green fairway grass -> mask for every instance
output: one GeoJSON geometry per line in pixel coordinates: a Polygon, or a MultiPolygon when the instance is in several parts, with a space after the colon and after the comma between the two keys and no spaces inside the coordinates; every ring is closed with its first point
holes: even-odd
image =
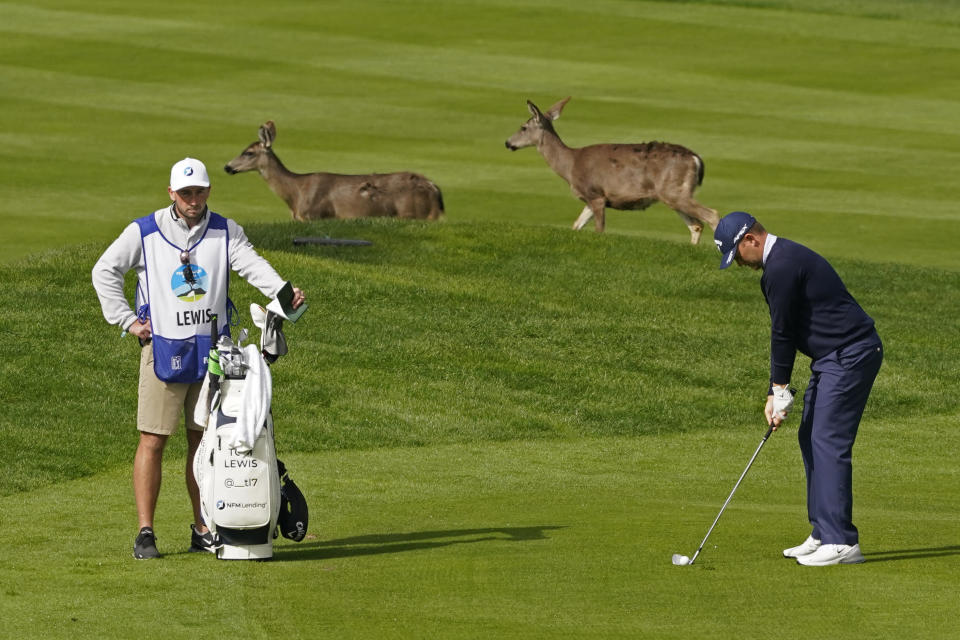
{"type": "MultiPolygon", "coordinates": [[[[960,5],[946,0],[718,0],[707,2],[492,0],[144,4],[35,0],[0,3],[0,460],[0,638],[184,638],[209,635],[249,638],[955,638],[960,560],[957,472],[960,360],[960,262],[955,241],[960,195],[960,5]],[[310,311],[286,333],[291,352],[273,367],[277,448],[311,505],[310,536],[299,545],[280,538],[272,563],[219,562],[209,555],[187,554],[190,510],[183,486],[184,437],[170,439],[156,524],[161,561],[136,563],[130,556],[137,525],[130,478],[135,441],[137,342],[104,322],[89,277],[94,261],[129,221],[166,204],[169,166],[188,154],[206,161],[212,180],[211,208],[241,222],[259,251],[308,295],[310,311]],[[855,515],[867,564],[808,570],[778,556],[808,534],[795,417],[768,441],[693,567],[674,567],[672,553],[693,554],[764,433],[761,411],[768,373],[769,319],[755,272],[721,271],[709,231],[695,248],[678,216],[661,204],[641,212],[607,211],[607,234],[569,230],[582,207],[534,149],[507,152],[503,143],[527,118],[526,99],[545,107],[572,95],[556,128],[568,145],[665,140],[693,148],[707,164],[698,200],[719,211],[750,210],[775,233],[804,243],[829,258],[884,337],[885,361],[866,412],[855,453],[855,515]],[[221,167],[250,143],[268,118],[277,122],[276,154],[293,171],[420,171],[440,185],[448,213],[439,223],[374,220],[298,223],[257,174],[226,175],[221,167]],[[369,239],[366,247],[293,246],[294,236],[369,239]]],[[[263,296],[235,277],[231,293],[248,328],[247,306],[263,296]]],[[[803,389],[808,361],[800,356],[792,383],[803,389]]]]}
{"type": "Polygon", "coordinates": [[[158,511],[157,542],[166,555],[160,562],[135,562],[129,556],[129,540],[116,534],[112,514],[131,509],[126,469],[0,499],[10,523],[1,530],[5,636],[30,638],[38,628],[49,638],[136,637],[149,628],[166,638],[188,638],[200,633],[260,637],[430,637],[767,638],[775,627],[778,637],[895,637],[908,627],[915,637],[952,638],[955,624],[958,505],[952,465],[940,463],[917,474],[891,474],[887,462],[894,451],[899,465],[930,465],[929,448],[957,447],[956,430],[942,422],[912,436],[919,450],[905,453],[899,427],[871,421],[859,440],[857,479],[863,488],[856,510],[868,563],[855,567],[809,570],[777,556],[777,550],[803,533],[802,473],[793,437],[781,430],[770,440],[694,566],[674,567],[672,553],[692,555],[762,432],[735,429],[653,438],[602,438],[563,442],[515,442],[294,455],[286,459],[310,499],[312,535],[300,544],[278,541],[272,563],[221,562],[208,555],[187,554],[189,502],[179,489],[180,464],[165,467],[167,490],[158,511]],[[37,521],[58,523],[57,531],[38,530],[37,521]],[[822,601],[828,600],[833,613],[824,615],[822,601]]]}
{"type": "MultiPolygon", "coordinates": [[[[957,125],[960,9],[954,2],[624,2],[447,2],[420,1],[273,3],[268,17],[251,1],[220,5],[174,2],[154,7],[41,0],[0,5],[0,110],[9,124],[0,134],[0,195],[4,204],[0,252],[7,260],[66,242],[112,240],[121,225],[163,204],[169,166],[189,153],[205,161],[213,174],[212,206],[244,222],[289,220],[289,211],[256,175],[226,176],[220,168],[256,138],[257,127],[269,118],[277,122],[276,152],[291,170],[353,172],[416,170],[434,179],[444,192],[450,220],[485,220],[570,226],[582,207],[532,148],[510,153],[502,145],[527,117],[526,98],[544,107],[567,95],[574,96],[556,127],[568,145],[663,139],[689,146],[706,160],[706,178],[697,198],[721,212],[745,208],[830,255],[917,262],[955,269],[960,263],[949,243],[928,242],[957,224],[960,189],[950,173],[960,162],[960,129],[957,125]]],[[[672,212],[660,204],[645,212],[610,212],[608,231],[686,241],[687,231],[672,212]]]]}

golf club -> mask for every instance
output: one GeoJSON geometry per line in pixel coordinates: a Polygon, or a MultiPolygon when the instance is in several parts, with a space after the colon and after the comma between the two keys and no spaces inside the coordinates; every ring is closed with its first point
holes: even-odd
{"type": "Polygon", "coordinates": [[[733,496],[765,443],[774,430],[771,424],[767,431],[743,472],[740,476],[702,541],[692,558],[685,555],[677,554],[673,554],[672,559],[672,564],[679,566],[685,566],[692,565],[700,553],[710,535],[733,496]]]}

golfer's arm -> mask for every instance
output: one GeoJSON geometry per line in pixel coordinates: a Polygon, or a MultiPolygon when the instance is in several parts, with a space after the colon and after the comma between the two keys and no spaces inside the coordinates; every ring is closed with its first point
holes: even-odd
{"type": "Polygon", "coordinates": [[[772,386],[788,386],[796,358],[796,349],[793,338],[794,304],[796,289],[795,279],[792,273],[782,273],[771,270],[766,273],[764,293],[769,307],[771,327],[770,342],[770,387],[767,393],[772,393],[772,386]]]}

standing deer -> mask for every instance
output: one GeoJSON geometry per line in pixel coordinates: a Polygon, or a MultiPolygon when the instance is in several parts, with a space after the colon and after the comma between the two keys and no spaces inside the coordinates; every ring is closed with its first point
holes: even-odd
{"type": "Polygon", "coordinates": [[[594,216],[596,232],[604,231],[606,207],[621,210],[642,210],[659,201],[674,209],[690,230],[692,244],[697,244],[705,223],[715,230],[719,220],[717,212],[698,203],[693,197],[693,192],[702,182],[705,164],[696,153],[679,145],[656,141],[637,144],[597,144],[579,148],[565,146],[551,123],[557,119],[570,96],[553,105],[545,114],[528,99],[527,104],[532,116],[504,145],[512,151],[534,145],[552,169],[569,183],[573,195],[587,204],[572,227],[578,231],[594,216]]]}
{"type": "Polygon", "coordinates": [[[259,127],[258,141],[251,144],[238,156],[225,165],[224,169],[229,175],[257,169],[273,192],[286,202],[290,209],[294,220],[303,221],[320,218],[352,218],[384,216],[435,220],[444,213],[442,194],[435,184],[422,175],[408,172],[360,175],[347,175],[319,172],[299,175],[286,169],[271,148],[276,136],[276,128],[273,121],[268,121],[259,127]]]}

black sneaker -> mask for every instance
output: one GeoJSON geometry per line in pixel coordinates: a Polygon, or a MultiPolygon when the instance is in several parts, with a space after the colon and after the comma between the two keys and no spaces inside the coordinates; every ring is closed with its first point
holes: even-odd
{"type": "Polygon", "coordinates": [[[206,533],[200,534],[192,523],[191,526],[191,545],[188,552],[206,552],[215,553],[218,546],[212,533],[208,530],[206,533]]]}
{"type": "Polygon", "coordinates": [[[133,552],[134,559],[148,559],[159,558],[160,554],[157,549],[156,544],[156,538],[151,527],[142,527],[135,541],[133,552]]]}

